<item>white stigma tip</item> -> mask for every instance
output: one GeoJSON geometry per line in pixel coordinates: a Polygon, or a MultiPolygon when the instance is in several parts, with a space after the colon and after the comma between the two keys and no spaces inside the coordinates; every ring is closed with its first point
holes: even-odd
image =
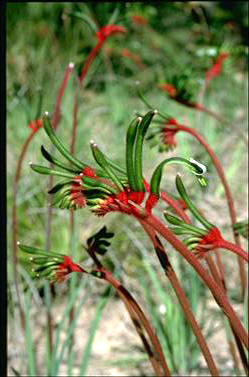
{"type": "Polygon", "coordinates": [[[31,161],[30,160],[29,165],[32,165],[34,163],[31,161]]]}
{"type": "Polygon", "coordinates": [[[137,85],[141,84],[140,83],[140,81],[136,80],[135,83],[137,85]]]}
{"type": "Polygon", "coordinates": [[[139,116],[137,119],[138,122],[141,122],[142,118],[142,117],[139,116]]]}
{"type": "Polygon", "coordinates": [[[181,177],[181,175],[178,171],[177,176],[181,177]]]}
{"type": "Polygon", "coordinates": [[[83,173],[78,174],[81,176],[83,176],[83,173]]]}
{"type": "Polygon", "coordinates": [[[71,61],[68,65],[69,68],[72,69],[74,68],[74,63],[72,62],[71,61]]]}
{"type": "Polygon", "coordinates": [[[46,110],[44,114],[46,115],[44,116],[49,116],[49,112],[47,111],[46,110]]]}
{"type": "Polygon", "coordinates": [[[20,241],[17,241],[17,245],[19,246],[20,245],[20,241]]]}
{"type": "Polygon", "coordinates": [[[198,166],[202,169],[202,173],[196,173],[194,174],[200,175],[205,174],[207,170],[205,165],[202,164],[192,158],[191,157],[189,161],[194,164],[198,166]]]}
{"type": "Polygon", "coordinates": [[[94,140],[90,140],[90,144],[94,144],[94,140]]]}
{"type": "Polygon", "coordinates": [[[153,111],[155,115],[159,112],[156,110],[153,111]]]}

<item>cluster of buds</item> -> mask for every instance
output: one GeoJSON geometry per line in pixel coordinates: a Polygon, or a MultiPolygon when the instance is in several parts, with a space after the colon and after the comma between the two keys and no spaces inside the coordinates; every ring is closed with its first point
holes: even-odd
{"type": "MultiPolygon", "coordinates": [[[[25,245],[18,242],[17,244],[22,251],[31,255],[29,259],[34,266],[31,271],[34,275],[34,278],[46,278],[53,282],[61,283],[65,281],[68,276],[73,272],[76,272],[88,274],[98,277],[98,270],[87,271],[78,264],[74,263],[71,258],[67,255],[50,251],[49,252],[36,248],[25,245]]],[[[92,257],[96,262],[98,267],[98,260],[95,256],[95,253],[102,255],[105,254],[110,243],[110,242],[106,240],[112,238],[114,234],[107,231],[105,226],[87,240],[87,245],[85,248],[92,257]]]]}
{"type": "Polygon", "coordinates": [[[59,283],[64,282],[66,278],[70,273],[75,272],[85,273],[88,272],[79,265],[73,262],[69,256],[49,251],[49,252],[18,243],[18,245],[21,250],[27,253],[32,255],[30,258],[30,262],[37,267],[32,268],[32,272],[34,273],[34,277],[39,278],[45,277],[53,282],[59,283]]]}
{"type": "Polygon", "coordinates": [[[52,205],[57,205],[61,208],[73,209],[74,210],[88,206],[92,212],[98,216],[103,216],[109,212],[117,211],[138,217],[143,217],[150,212],[160,198],[160,185],[164,166],[171,163],[179,163],[188,167],[197,177],[201,184],[205,182],[202,176],[205,171],[205,167],[194,160],[175,157],[164,160],[156,167],[149,184],[144,180],[142,169],[142,159],[143,145],[148,128],[153,118],[157,111],[149,111],[142,117],[135,118],[131,123],[128,129],[126,137],[126,169],[117,165],[104,155],[104,154],[92,140],[90,144],[93,156],[98,165],[98,168],[93,168],[83,163],[70,154],[63,144],[58,139],[52,127],[47,112],[43,117],[44,129],[52,142],[58,150],[71,165],[66,165],[53,156],[42,146],[41,151],[44,158],[61,170],[57,170],[30,163],[31,168],[38,173],[58,176],[66,179],[54,186],[48,193],[56,195],[52,205]],[[145,207],[141,206],[144,201],[145,207]]]}
{"type": "Polygon", "coordinates": [[[165,211],[164,215],[169,224],[174,225],[174,227],[168,227],[174,234],[184,236],[183,242],[188,248],[191,251],[199,258],[204,258],[209,251],[219,248],[226,248],[227,242],[222,237],[220,232],[218,228],[204,218],[194,205],[187,194],[186,190],[181,179],[179,173],[176,178],[176,186],[179,193],[186,206],[194,216],[205,228],[201,228],[193,225],[187,224],[177,217],[165,211]]]}

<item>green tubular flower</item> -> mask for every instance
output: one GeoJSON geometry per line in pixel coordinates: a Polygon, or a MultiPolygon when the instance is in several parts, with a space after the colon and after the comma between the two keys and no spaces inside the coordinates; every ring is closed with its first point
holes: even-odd
{"type": "Polygon", "coordinates": [[[129,183],[131,190],[135,191],[139,191],[136,180],[135,170],[134,163],[134,150],[137,131],[138,126],[142,119],[141,117],[137,117],[139,118],[135,119],[131,122],[127,132],[126,139],[126,165],[127,175],[129,183]]]}
{"type": "Polygon", "coordinates": [[[114,172],[110,165],[107,161],[104,155],[99,149],[97,146],[97,144],[92,140],[90,144],[91,146],[93,156],[96,161],[103,170],[107,173],[109,177],[113,182],[115,184],[119,191],[123,191],[124,189],[124,187],[121,182],[117,175],[114,172]]]}
{"type": "Polygon", "coordinates": [[[69,167],[60,162],[59,160],[55,158],[45,149],[43,145],[41,147],[41,152],[44,158],[51,163],[52,163],[57,166],[65,170],[74,174],[78,174],[80,173],[79,169],[76,170],[69,167]]]}
{"type": "Polygon", "coordinates": [[[142,165],[142,160],[143,144],[147,130],[155,114],[157,114],[157,110],[147,112],[145,115],[142,119],[138,126],[136,138],[135,153],[134,170],[135,174],[135,178],[137,187],[139,192],[144,192],[145,190],[143,182],[142,165]]]}
{"type": "Polygon", "coordinates": [[[176,186],[179,193],[184,201],[186,205],[195,217],[205,228],[210,229],[214,227],[214,225],[206,220],[198,211],[188,196],[180,176],[179,172],[176,177],[176,186]]]}
{"type": "Polygon", "coordinates": [[[59,140],[56,135],[51,125],[48,112],[45,112],[45,113],[43,117],[44,129],[52,142],[61,154],[70,162],[79,169],[82,170],[85,166],[86,168],[86,164],[84,164],[79,160],[73,157],[59,140]]]}
{"type": "Polygon", "coordinates": [[[206,183],[203,177],[202,176],[206,171],[206,167],[193,159],[192,158],[188,161],[187,159],[179,157],[171,157],[173,158],[166,159],[159,164],[155,170],[152,176],[150,185],[152,194],[159,198],[160,188],[161,179],[162,177],[162,173],[164,166],[170,164],[175,163],[179,164],[184,165],[190,169],[192,173],[196,175],[201,185],[205,185],[206,183]]]}
{"type": "Polygon", "coordinates": [[[164,213],[163,213],[165,218],[170,224],[178,226],[178,227],[184,231],[187,231],[196,235],[198,235],[202,236],[206,234],[206,231],[202,229],[196,227],[189,224],[187,224],[177,217],[173,215],[168,213],[169,212],[164,211],[164,213]]]}

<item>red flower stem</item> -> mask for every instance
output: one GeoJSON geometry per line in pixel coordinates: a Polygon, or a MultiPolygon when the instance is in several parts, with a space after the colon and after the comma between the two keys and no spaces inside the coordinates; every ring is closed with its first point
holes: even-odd
{"type": "Polygon", "coordinates": [[[175,292],[184,313],[186,318],[190,325],[200,347],[203,355],[207,363],[207,365],[212,376],[218,376],[218,372],[217,368],[207,344],[204,337],[191,309],[188,301],[170,262],[163,246],[156,235],[154,229],[143,220],[139,220],[139,221],[152,242],[156,252],[159,260],[175,292]]]}
{"type": "MultiPolygon", "coordinates": [[[[170,376],[170,372],[165,361],[162,349],[157,337],[154,332],[148,320],[139,306],[135,300],[132,296],[120,282],[113,277],[111,273],[102,268],[101,271],[103,275],[103,279],[110,283],[116,290],[122,300],[123,301],[141,338],[140,332],[137,328],[137,320],[134,316],[133,312],[135,313],[138,319],[139,319],[146,330],[149,337],[157,355],[160,361],[160,363],[163,369],[163,374],[158,370],[157,361],[154,355],[150,351],[149,355],[154,371],[155,369],[156,376],[170,376]]],[[[148,352],[146,346],[146,350],[148,354],[148,352]]],[[[143,344],[144,342],[142,338],[143,344]]]]}
{"type": "Polygon", "coordinates": [[[204,269],[198,260],[187,248],[181,241],[177,239],[173,233],[168,230],[157,218],[152,215],[148,215],[145,220],[149,224],[171,244],[188,262],[195,270],[211,291],[218,304],[220,305],[223,311],[229,319],[235,331],[240,338],[244,345],[248,348],[248,336],[240,321],[236,315],[233,309],[227,299],[222,288],[220,288],[217,284],[204,269]]]}
{"type": "Polygon", "coordinates": [[[21,173],[22,164],[28,147],[36,132],[30,132],[30,133],[25,142],[22,148],[21,153],[19,157],[15,173],[13,184],[13,194],[12,217],[12,231],[13,253],[13,276],[15,288],[17,296],[17,303],[19,311],[22,327],[24,331],[25,327],[25,315],[21,303],[19,288],[18,283],[18,276],[17,265],[18,261],[17,254],[17,236],[18,232],[17,215],[17,206],[16,202],[17,198],[17,189],[19,180],[21,173]]]}
{"type": "MultiPolygon", "coordinates": [[[[224,189],[227,200],[228,207],[232,226],[234,239],[237,246],[240,247],[240,243],[239,236],[233,228],[233,226],[237,221],[232,197],[225,175],[222,167],[216,155],[212,149],[202,136],[194,129],[183,125],[178,125],[179,130],[187,132],[196,138],[202,145],[209,155],[216,169],[219,176],[224,189]]],[[[238,262],[239,266],[240,276],[242,291],[242,296],[244,299],[246,288],[246,279],[245,268],[243,260],[238,256],[238,262]]]]}
{"type": "Polygon", "coordinates": [[[64,75],[60,88],[59,88],[54,111],[52,121],[52,125],[54,129],[55,131],[56,129],[58,124],[58,120],[60,115],[60,112],[62,97],[66,88],[66,87],[70,74],[74,67],[73,63],[69,63],[66,68],[64,74],[64,75]]]}
{"type": "Polygon", "coordinates": [[[101,274],[100,278],[105,280],[111,284],[117,292],[124,303],[135,326],[136,330],[142,341],[156,375],[157,376],[170,376],[170,373],[166,363],[160,343],[149,322],[144,313],[137,303],[136,301],[123,285],[108,271],[104,268],[102,264],[97,257],[95,252],[89,248],[88,252],[90,256],[93,260],[101,274]],[[141,324],[143,325],[158,357],[163,371],[162,375],[157,360],[154,355],[146,339],[143,334],[141,324]]]}
{"type": "MultiPolygon", "coordinates": [[[[217,284],[221,285],[222,286],[226,294],[226,289],[225,276],[219,254],[215,249],[215,253],[218,267],[220,272],[220,276],[213,261],[211,256],[207,253],[206,259],[207,263],[212,274],[217,284]]],[[[236,342],[237,348],[246,374],[248,374],[248,372],[247,359],[241,342],[234,330],[232,326],[230,321],[229,321],[234,338],[236,342]]],[[[228,338],[228,345],[234,362],[234,366],[238,368],[238,361],[236,355],[234,351],[234,345],[228,338]]],[[[182,212],[184,216],[186,212],[182,211],[183,210],[178,211],[178,208],[174,208],[175,210],[178,214],[186,223],[190,223],[189,219],[187,217],[186,219],[182,216],[182,212]]]]}
{"type": "Polygon", "coordinates": [[[234,244],[229,242],[230,241],[223,240],[219,242],[219,248],[223,248],[231,251],[236,254],[240,257],[244,259],[244,260],[248,262],[248,253],[246,252],[241,248],[234,244]]]}
{"type": "Polygon", "coordinates": [[[98,53],[104,41],[99,41],[91,51],[88,56],[82,68],[81,73],[79,80],[79,81],[81,84],[86,75],[88,71],[89,67],[91,63],[98,53]]]}
{"type": "MultiPolygon", "coordinates": [[[[216,283],[220,285],[223,289],[224,290],[224,294],[227,295],[226,285],[222,275],[220,276],[211,256],[211,255],[207,254],[206,258],[205,258],[209,268],[216,283]]],[[[236,343],[243,367],[246,375],[248,375],[248,367],[247,358],[242,344],[239,337],[237,335],[234,330],[230,321],[229,320],[230,327],[236,343]]],[[[235,367],[238,371],[239,370],[239,366],[237,357],[234,346],[234,344],[228,337],[228,346],[234,362],[234,369],[235,367]]],[[[216,257],[218,253],[216,251],[216,257]]]]}

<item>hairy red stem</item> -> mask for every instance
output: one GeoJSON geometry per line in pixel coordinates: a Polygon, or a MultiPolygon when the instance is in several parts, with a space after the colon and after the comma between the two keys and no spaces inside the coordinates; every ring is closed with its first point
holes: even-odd
{"type": "Polygon", "coordinates": [[[140,220],[139,221],[151,240],[155,249],[160,262],[175,292],[186,318],[190,325],[200,347],[210,372],[212,376],[218,376],[218,372],[217,368],[201,330],[193,314],[188,301],[170,262],[163,246],[159,240],[153,228],[146,223],[146,221],[140,220]]]}
{"type": "MultiPolygon", "coordinates": [[[[103,274],[103,278],[113,286],[117,291],[119,295],[126,305],[134,311],[145,328],[147,332],[157,354],[164,372],[163,376],[170,376],[170,372],[168,368],[159,342],[156,335],[151,327],[149,322],[142,310],[132,296],[119,281],[114,278],[111,273],[104,269],[100,269],[103,274]]],[[[153,363],[153,369],[154,367],[154,361],[153,363]]],[[[130,310],[129,311],[130,314],[130,310]]]]}
{"type": "Polygon", "coordinates": [[[168,230],[168,228],[155,217],[152,215],[148,215],[144,220],[150,225],[170,243],[188,262],[196,271],[201,278],[209,288],[217,302],[222,308],[224,312],[231,322],[232,326],[243,343],[248,349],[248,336],[240,321],[236,315],[233,309],[225,296],[223,291],[204,269],[198,260],[187,248],[181,241],[177,239],[173,233],[168,230]]]}
{"type": "Polygon", "coordinates": [[[61,103],[62,99],[70,74],[74,67],[74,65],[73,63],[69,63],[66,68],[64,74],[60,88],[59,87],[57,98],[52,120],[52,124],[55,131],[56,130],[58,123],[58,121],[60,114],[61,103]]]}

